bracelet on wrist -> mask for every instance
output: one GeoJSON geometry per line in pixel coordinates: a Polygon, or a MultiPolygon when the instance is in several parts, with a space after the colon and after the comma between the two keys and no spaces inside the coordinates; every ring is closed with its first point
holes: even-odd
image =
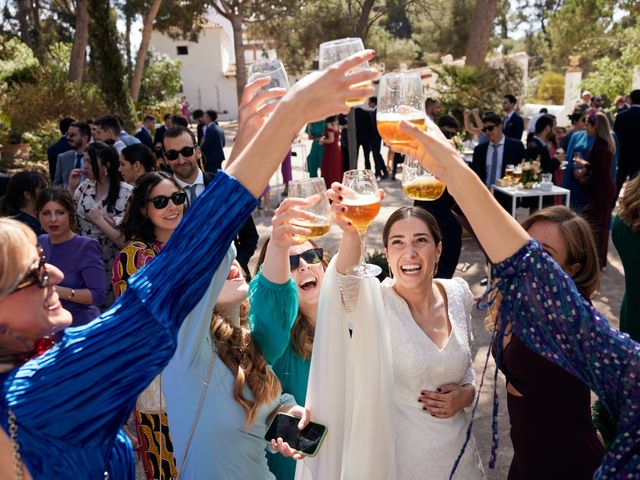
{"type": "Polygon", "coordinates": [[[69,300],[73,299],[74,298],[76,294],[75,289],[72,288],[70,289],[71,291],[68,297],[66,298],[69,300]]]}

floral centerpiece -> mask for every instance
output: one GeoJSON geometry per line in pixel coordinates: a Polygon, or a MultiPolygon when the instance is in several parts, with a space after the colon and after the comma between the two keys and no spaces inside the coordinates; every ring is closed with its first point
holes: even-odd
{"type": "Polygon", "coordinates": [[[541,164],[539,159],[535,159],[537,160],[523,162],[521,163],[522,171],[522,176],[520,182],[524,188],[531,189],[535,183],[539,183],[541,179],[541,164]]]}

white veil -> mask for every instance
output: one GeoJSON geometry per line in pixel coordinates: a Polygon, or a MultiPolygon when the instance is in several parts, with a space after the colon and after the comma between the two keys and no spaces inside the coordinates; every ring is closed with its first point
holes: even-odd
{"type": "Polygon", "coordinates": [[[313,421],[327,426],[327,436],[316,457],[306,458],[297,465],[296,480],[389,480],[396,478],[393,396],[393,374],[390,336],[378,280],[374,278],[359,281],[358,301],[349,314],[343,306],[339,275],[336,270],[334,257],[326,270],[319,303],[306,403],[313,421]],[[349,335],[349,325],[353,325],[353,337],[349,335]]]}

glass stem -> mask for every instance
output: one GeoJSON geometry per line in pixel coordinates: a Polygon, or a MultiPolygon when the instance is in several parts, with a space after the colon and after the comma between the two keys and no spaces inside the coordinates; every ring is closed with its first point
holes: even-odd
{"type": "Polygon", "coordinates": [[[357,229],[360,239],[361,250],[360,261],[360,265],[364,268],[366,265],[366,229],[361,229],[363,230],[357,229]]]}

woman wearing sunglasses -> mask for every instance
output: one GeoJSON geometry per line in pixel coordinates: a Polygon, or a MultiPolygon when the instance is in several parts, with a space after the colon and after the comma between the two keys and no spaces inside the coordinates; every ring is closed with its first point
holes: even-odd
{"type": "Polygon", "coordinates": [[[3,385],[0,409],[0,479],[35,478],[40,479],[103,478],[106,471],[111,480],[130,479],[135,474],[131,444],[120,430],[138,396],[172,358],[176,350],[178,332],[185,318],[199,302],[217,297],[228,274],[234,255],[231,242],[257,203],[257,198],[290,147],[290,141],[305,124],[338,111],[347,112],[346,100],[354,96],[365,97],[373,94],[373,89],[354,87],[372,81],[378,73],[369,69],[349,74],[353,68],[373,58],[374,52],[369,50],[358,53],[322,72],[316,72],[302,79],[276,104],[264,105],[265,100],[283,95],[283,91],[256,91],[270,81],[266,78],[245,87],[240,113],[240,132],[235,146],[236,159],[227,172],[219,172],[181,223],[156,259],[129,280],[127,289],[114,306],[88,325],[67,330],[58,345],[41,354],[42,341],[71,324],[71,314],[62,308],[54,286],[62,280],[62,273],[38,254],[34,232],[15,220],[0,218],[0,379],[3,385]]]}
{"type": "MultiPolygon", "coordinates": [[[[262,248],[257,264],[256,278],[262,277],[264,273],[262,265],[268,261],[277,268],[280,279],[291,277],[297,288],[298,307],[293,325],[287,339],[286,347],[273,364],[273,369],[281,383],[283,391],[292,395],[298,404],[305,405],[319,297],[327,264],[321,248],[312,240],[308,240],[303,243],[291,245],[287,249],[275,247],[272,242],[282,242],[276,236],[291,233],[280,228],[281,222],[287,222],[287,217],[282,216],[281,209],[285,204],[277,209],[272,222],[274,228],[272,237],[266,240],[262,248]],[[284,259],[288,256],[288,264],[284,259]]],[[[296,462],[280,455],[268,454],[269,469],[278,480],[293,480],[295,474],[296,462]]],[[[261,288],[261,283],[257,282],[257,289],[261,288]]],[[[254,308],[260,308],[253,302],[254,308]]]]}
{"type": "MultiPolygon", "coordinates": [[[[129,202],[121,228],[128,243],[121,249],[113,264],[113,292],[116,299],[125,291],[130,277],[147,264],[159,253],[182,220],[186,207],[186,193],[177,184],[173,177],[163,172],[150,172],[139,177],[129,202]]],[[[142,393],[137,401],[134,416],[138,449],[137,478],[155,479],[175,477],[177,472],[173,455],[173,446],[169,435],[166,411],[160,390],[160,375],[142,393]]]]}

